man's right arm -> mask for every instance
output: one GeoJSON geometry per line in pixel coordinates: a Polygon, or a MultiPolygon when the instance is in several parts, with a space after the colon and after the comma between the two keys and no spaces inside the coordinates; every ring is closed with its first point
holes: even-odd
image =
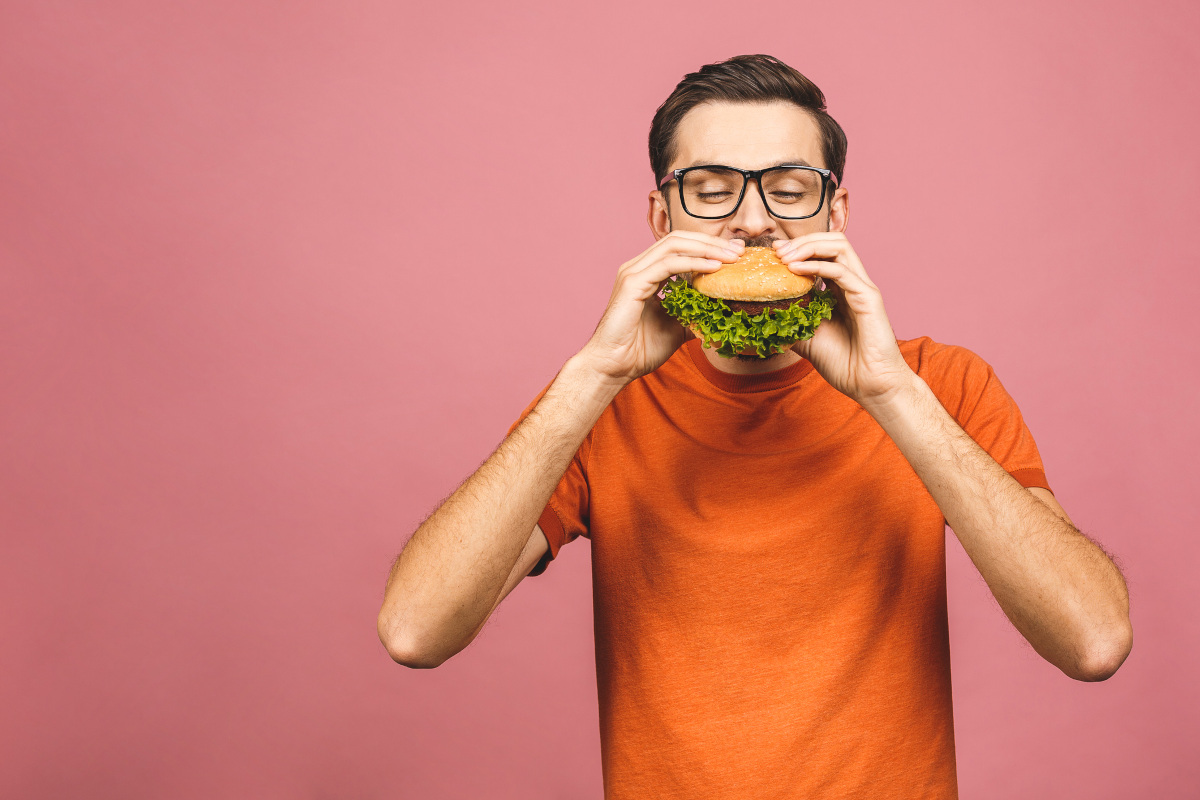
{"type": "Polygon", "coordinates": [[[576,356],[568,360],[536,406],[479,468],[418,527],[392,566],[378,620],[379,637],[394,660],[411,667],[435,667],[468,645],[507,592],[525,576],[515,574],[544,538],[534,526],[582,442],[625,382],[608,378],[576,356]]]}
{"type": "Polygon", "coordinates": [[[672,355],[690,334],[666,313],[657,295],[666,279],[686,273],[711,273],[738,259],[744,243],[698,232],[677,231],[665,234],[643,252],[620,267],[607,308],[586,346],[568,361],[537,404],[483,464],[414,532],[391,569],[378,622],[379,636],[395,661],[413,667],[435,667],[465,647],[476,635],[500,600],[525,576],[519,567],[541,543],[534,526],[570,463],[605,408],[626,384],[656,369],[672,355]]]}

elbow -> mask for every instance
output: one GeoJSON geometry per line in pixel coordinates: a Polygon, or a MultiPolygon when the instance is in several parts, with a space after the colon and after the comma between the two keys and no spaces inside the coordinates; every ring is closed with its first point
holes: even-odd
{"type": "Polygon", "coordinates": [[[400,665],[414,669],[431,669],[441,665],[445,659],[434,657],[420,647],[413,637],[404,634],[381,613],[378,622],[378,631],[380,640],[393,661],[400,665]]]}
{"type": "Polygon", "coordinates": [[[1107,680],[1115,674],[1131,652],[1133,640],[1132,627],[1127,618],[1122,624],[1116,627],[1116,631],[1097,643],[1089,651],[1089,656],[1083,660],[1077,679],[1089,682],[1097,682],[1107,680]]]}
{"type": "Polygon", "coordinates": [[[385,643],[386,648],[392,660],[401,665],[413,669],[432,669],[442,665],[443,659],[431,658],[417,650],[403,644],[385,643]]]}

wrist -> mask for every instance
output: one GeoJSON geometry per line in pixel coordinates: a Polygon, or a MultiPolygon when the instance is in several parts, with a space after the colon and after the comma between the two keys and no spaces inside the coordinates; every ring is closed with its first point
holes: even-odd
{"type": "Polygon", "coordinates": [[[908,367],[904,372],[885,390],[859,400],[859,404],[881,425],[907,412],[924,392],[930,391],[924,380],[908,367]]]}
{"type": "Polygon", "coordinates": [[[586,346],[566,361],[573,373],[581,380],[605,387],[614,387],[618,391],[632,381],[633,377],[623,373],[620,368],[602,355],[597,355],[590,347],[586,346]]]}
{"type": "Polygon", "coordinates": [[[603,369],[584,351],[580,351],[565,362],[560,375],[586,397],[598,399],[606,404],[614,398],[630,381],[624,378],[612,376],[603,369]]]}

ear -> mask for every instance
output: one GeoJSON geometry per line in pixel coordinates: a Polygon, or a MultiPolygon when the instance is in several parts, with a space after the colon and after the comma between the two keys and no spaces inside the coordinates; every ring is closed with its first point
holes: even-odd
{"type": "Polygon", "coordinates": [[[671,225],[669,213],[666,205],[667,201],[660,190],[652,190],[648,196],[649,202],[647,221],[657,241],[661,239],[671,231],[671,225]]]}
{"type": "Polygon", "coordinates": [[[838,187],[830,201],[829,216],[829,232],[845,232],[847,228],[849,211],[848,204],[848,188],[838,187]]]}

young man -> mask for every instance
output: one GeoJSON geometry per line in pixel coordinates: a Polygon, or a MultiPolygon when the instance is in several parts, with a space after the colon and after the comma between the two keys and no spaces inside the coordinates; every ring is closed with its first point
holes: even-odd
{"type": "Polygon", "coordinates": [[[395,660],[412,667],[435,667],[470,643],[499,603],[524,576],[540,574],[563,545],[583,534],[592,542],[597,667],[606,798],[957,797],[943,547],[945,524],[952,528],[1011,621],[1043,657],[1077,680],[1102,681],[1117,670],[1133,643],[1125,582],[1111,559],[1075,528],[1050,491],[1036,446],[1015,404],[988,365],[971,351],[927,339],[896,341],[881,296],[846,237],[850,193],[841,183],[847,142],[815,85],[783,62],[762,55],[737,57],[686,76],[656,114],[649,139],[656,188],[650,192],[648,220],[657,242],[621,267],[606,311],[591,338],[532,402],[491,457],[420,526],[393,567],[379,621],[380,636],[395,660]],[[797,274],[820,276],[839,302],[813,337],[769,358],[724,358],[705,348],[662,310],[657,294],[671,275],[716,271],[750,245],[770,245],[797,274]],[[784,165],[829,170],[819,202],[803,220],[777,217],[761,174],[742,177],[741,201],[720,219],[695,218],[683,204],[687,168],[715,165],[751,172],[784,165]]]}

